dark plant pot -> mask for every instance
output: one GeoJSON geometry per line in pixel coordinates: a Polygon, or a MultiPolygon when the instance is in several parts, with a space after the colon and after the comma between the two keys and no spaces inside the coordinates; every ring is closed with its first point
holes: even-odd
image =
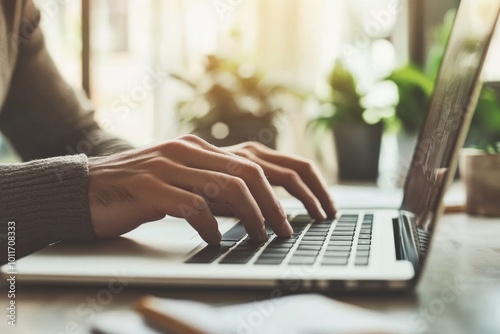
{"type": "Polygon", "coordinates": [[[373,125],[350,123],[342,123],[334,125],[333,130],[337,154],[338,168],[338,176],[340,181],[376,181],[378,177],[378,170],[380,150],[383,127],[382,123],[373,125]]]}
{"type": "Polygon", "coordinates": [[[212,133],[212,126],[194,130],[193,133],[212,144],[220,147],[233,145],[248,141],[257,141],[271,148],[275,149],[276,145],[277,129],[272,123],[269,117],[255,117],[251,118],[247,117],[243,119],[229,120],[221,120],[220,122],[227,125],[229,131],[226,137],[222,138],[216,138],[212,133]]]}

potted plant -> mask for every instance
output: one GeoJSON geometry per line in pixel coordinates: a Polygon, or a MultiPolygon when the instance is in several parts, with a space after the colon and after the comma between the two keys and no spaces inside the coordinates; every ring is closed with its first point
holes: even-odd
{"type": "Polygon", "coordinates": [[[329,85],[330,89],[329,96],[325,99],[320,99],[322,112],[320,116],[311,121],[311,125],[316,128],[329,129],[333,131],[338,165],[338,176],[341,181],[376,181],[378,176],[378,169],[381,140],[384,127],[384,108],[369,108],[362,102],[367,95],[358,92],[356,80],[352,73],[347,69],[341,61],[337,61],[329,78],[329,85]]]}
{"type": "Polygon", "coordinates": [[[484,145],[477,148],[468,148],[463,150],[460,161],[460,168],[466,190],[466,212],[473,215],[489,216],[500,217],[500,145],[498,143],[484,145]]]}
{"type": "Polygon", "coordinates": [[[204,71],[198,78],[192,79],[185,75],[171,74],[172,77],[187,85],[191,90],[191,96],[187,99],[180,101],[177,106],[177,115],[180,123],[189,125],[193,133],[213,144],[219,146],[227,146],[250,140],[257,140],[270,147],[275,148],[277,130],[273,123],[275,119],[282,111],[280,103],[280,95],[285,94],[295,93],[292,89],[283,85],[270,82],[265,77],[255,66],[247,63],[240,63],[214,55],[207,55],[204,71]]]}

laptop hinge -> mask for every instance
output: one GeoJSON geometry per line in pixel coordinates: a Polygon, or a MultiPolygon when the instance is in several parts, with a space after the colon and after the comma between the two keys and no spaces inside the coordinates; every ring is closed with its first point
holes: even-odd
{"type": "Polygon", "coordinates": [[[407,212],[400,211],[400,216],[396,219],[393,220],[394,229],[395,237],[395,243],[396,255],[399,260],[406,260],[411,262],[416,270],[418,270],[420,263],[420,259],[419,242],[416,233],[416,226],[413,226],[414,220],[408,218],[407,212]]]}

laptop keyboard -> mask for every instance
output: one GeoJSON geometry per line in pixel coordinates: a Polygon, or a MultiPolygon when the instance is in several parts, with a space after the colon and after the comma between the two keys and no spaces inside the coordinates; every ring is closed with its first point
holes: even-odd
{"type": "Polygon", "coordinates": [[[291,265],[314,265],[318,263],[323,266],[344,266],[348,264],[350,258],[354,257],[354,266],[366,266],[369,262],[373,222],[373,214],[358,215],[354,214],[345,214],[334,220],[316,221],[306,215],[298,215],[289,220],[294,233],[288,238],[278,238],[267,225],[266,229],[270,240],[263,242],[257,242],[250,240],[241,221],[223,234],[221,244],[217,246],[208,245],[188,259],[185,263],[198,264],[207,264],[211,263],[226,264],[279,265],[284,263],[291,265]]]}

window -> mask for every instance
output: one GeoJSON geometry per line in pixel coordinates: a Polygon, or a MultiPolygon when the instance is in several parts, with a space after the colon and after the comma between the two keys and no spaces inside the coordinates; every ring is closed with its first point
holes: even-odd
{"type": "MultiPolygon", "coordinates": [[[[339,49],[339,30],[341,1],[278,0],[274,1],[180,0],[88,0],[90,5],[90,57],[91,99],[96,108],[98,120],[104,128],[139,145],[179,135],[175,114],[175,104],[185,91],[167,75],[172,72],[195,73],[201,70],[203,56],[213,53],[255,61],[270,74],[308,89],[314,88],[322,83],[339,49]]],[[[65,78],[75,87],[81,87],[81,2],[70,1],[38,0],[37,3],[44,17],[44,28],[49,49],[65,78]]]]}

